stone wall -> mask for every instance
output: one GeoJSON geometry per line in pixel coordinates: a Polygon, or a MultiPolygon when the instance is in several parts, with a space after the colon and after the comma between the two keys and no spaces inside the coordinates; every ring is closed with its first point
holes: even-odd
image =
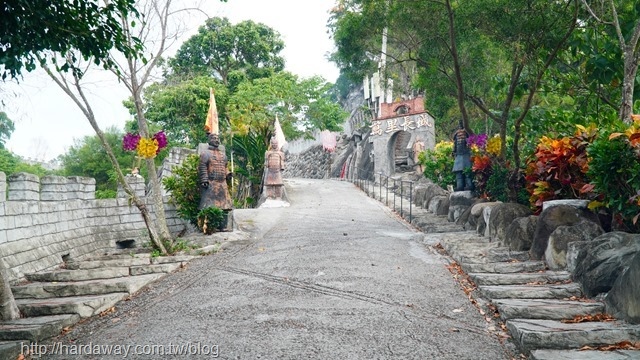
{"type": "MultiPolygon", "coordinates": [[[[129,204],[129,200],[124,192],[119,190],[117,199],[95,199],[95,180],[91,178],[75,177],[45,176],[41,178],[35,175],[24,173],[13,174],[7,178],[4,173],[0,172],[0,257],[7,269],[9,281],[15,282],[23,279],[25,274],[55,268],[63,263],[62,257],[80,258],[115,250],[117,241],[133,239],[138,247],[149,240],[143,219],[136,207],[129,204]]],[[[165,196],[165,208],[168,224],[171,231],[176,234],[184,230],[186,225],[183,220],[179,219],[174,208],[165,196]]],[[[146,200],[144,178],[131,175],[127,179],[138,195],[144,199],[152,215],[154,210],[152,204],[146,200]]]]}

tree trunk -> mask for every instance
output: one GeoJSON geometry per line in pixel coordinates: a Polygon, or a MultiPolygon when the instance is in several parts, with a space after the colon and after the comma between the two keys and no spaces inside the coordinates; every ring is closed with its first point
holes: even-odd
{"type": "Polygon", "coordinates": [[[74,84],[77,94],[72,92],[70,84],[56,77],[50,69],[45,66],[44,69],[50,77],[76,104],[86,117],[99,139],[116,173],[117,179],[125,191],[131,198],[133,203],[139,210],[147,228],[150,239],[160,251],[164,255],[168,254],[154,227],[154,223],[145,204],[135,193],[131,187],[126,181],[118,162],[110,146],[98,125],[95,116],[89,103],[84,94],[78,75],[74,73],[74,84]]]}
{"type": "MultiPolygon", "coordinates": [[[[151,186],[151,197],[154,207],[156,218],[157,229],[159,230],[160,242],[167,242],[172,245],[173,240],[167,224],[162,195],[162,190],[153,158],[146,159],[146,163],[149,179],[151,186]]],[[[137,79],[132,75],[130,79],[133,91],[134,102],[136,110],[136,116],[139,129],[141,136],[149,138],[150,136],[148,126],[142,108],[141,89],[138,84],[137,79]]],[[[135,74],[133,65],[131,63],[130,68],[133,74],[135,74]]]]}
{"type": "Polygon", "coordinates": [[[10,285],[8,278],[4,261],[0,259],[0,281],[2,281],[1,287],[0,300],[0,320],[5,321],[10,320],[14,320],[20,318],[20,313],[15,301],[10,285]]]}
{"type": "Polygon", "coordinates": [[[635,80],[638,67],[638,60],[634,53],[633,48],[625,47],[623,55],[624,59],[624,75],[622,87],[622,97],[621,106],[619,112],[619,119],[627,123],[632,123],[631,116],[633,113],[633,101],[635,80]]]}
{"type": "Polygon", "coordinates": [[[464,127],[468,134],[473,134],[469,126],[468,113],[465,104],[465,95],[464,88],[459,60],[458,52],[457,50],[453,9],[449,0],[447,0],[445,3],[447,9],[449,25],[449,30],[450,50],[454,66],[455,80],[457,92],[457,101],[462,117],[464,127]]]}

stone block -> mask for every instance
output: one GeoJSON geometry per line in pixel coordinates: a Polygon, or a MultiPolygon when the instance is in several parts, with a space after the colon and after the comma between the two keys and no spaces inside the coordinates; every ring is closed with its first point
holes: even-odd
{"type": "Polygon", "coordinates": [[[532,244],[538,218],[535,214],[530,216],[517,218],[510,223],[506,230],[505,237],[502,244],[511,250],[520,251],[529,251],[532,244]]]}
{"type": "Polygon", "coordinates": [[[15,173],[8,177],[8,200],[20,201],[31,200],[40,200],[40,180],[38,176],[26,173],[15,173]]]}
{"type": "Polygon", "coordinates": [[[41,201],[63,201],[67,199],[67,178],[60,176],[45,176],[40,179],[41,187],[41,201]]]}
{"type": "Polygon", "coordinates": [[[75,199],[90,200],[95,199],[95,179],[86,177],[70,176],[72,177],[67,177],[67,195],[68,199],[75,199]]]}

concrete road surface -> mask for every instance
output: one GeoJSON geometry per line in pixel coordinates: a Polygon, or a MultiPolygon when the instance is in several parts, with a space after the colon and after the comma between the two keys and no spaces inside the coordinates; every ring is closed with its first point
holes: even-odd
{"type": "Polygon", "coordinates": [[[67,334],[47,343],[67,353],[82,353],[86,355],[44,355],[51,359],[162,359],[185,358],[262,359],[506,359],[510,357],[506,349],[487,329],[487,323],[473,306],[445,267],[447,260],[422,243],[423,234],[413,229],[377,201],[371,199],[350,183],[331,180],[289,179],[286,184],[291,207],[241,210],[236,211],[237,223],[252,234],[251,239],[228,242],[222,252],[192,261],[186,269],[169,275],[132,298],[118,305],[115,312],[80,324],[67,334]]]}

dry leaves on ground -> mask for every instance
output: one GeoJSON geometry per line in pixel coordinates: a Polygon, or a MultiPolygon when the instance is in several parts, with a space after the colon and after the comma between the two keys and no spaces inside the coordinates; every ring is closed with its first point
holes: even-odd
{"type": "Polygon", "coordinates": [[[595,322],[600,322],[615,321],[615,318],[608,314],[600,313],[599,314],[589,315],[577,315],[571,319],[564,319],[560,321],[563,323],[572,323],[595,322]]]}
{"type": "Polygon", "coordinates": [[[640,350],[640,342],[635,342],[635,343],[628,341],[623,341],[618,343],[609,345],[593,346],[584,346],[578,350],[581,351],[592,350],[604,351],[627,350],[640,350]]]}

